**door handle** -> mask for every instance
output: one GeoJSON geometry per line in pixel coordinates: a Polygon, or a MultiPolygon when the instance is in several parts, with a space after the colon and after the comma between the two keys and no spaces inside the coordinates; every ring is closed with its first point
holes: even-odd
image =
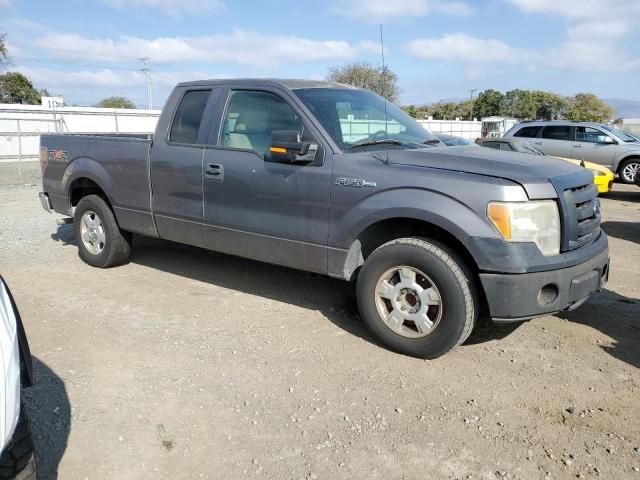
{"type": "Polygon", "coordinates": [[[582,146],[578,144],[579,145],[573,145],[574,148],[582,148],[582,146]]]}
{"type": "Polygon", "coordinates": [[[205,170],[205,175],[213,177],[217,178],[215,179],[221,181],[223,181],[222,180],[224,176],[224,169],[223,165],[220,164],[208,163],[205,170]]]}
{"type": "Polygon", "coordinates": [[[542,142],[534,142],[535,145],[542,145],[542,142]]]}

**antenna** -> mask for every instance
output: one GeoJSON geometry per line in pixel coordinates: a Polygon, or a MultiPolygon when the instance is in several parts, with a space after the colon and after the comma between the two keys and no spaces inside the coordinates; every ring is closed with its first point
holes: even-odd
{"type": "MultiPolygon", "coordinates": [[[[383,25],[380,23],[380,40],[381,50],[382,68],[380,76],[380,91],[382,92],[384,89],[384,78],[386,71],[384,55],[383,29],[383,25]]],[[[384,109],[385,107],[385,131],[388,135],[388,128],[387,105],[387,101],[385,97],[384,109]]]]}
{"type": "Polygon", "coordinates": [[[384,49],[383,34],[383,25],[381,24],[379,25],[380,29],[380,41],[381,49],[382,69],[384,73],[385,67],[384,49]]]}
{"type": "Polygon", "coordinates": [[[144,63],[144,67],[139,70],[145,74],[147,90],[148,109],[150,110],[153,108],[152,103],[152,93],[151,70],[149,64],[150,58],[148,57],[138,59],[144,63]]]}

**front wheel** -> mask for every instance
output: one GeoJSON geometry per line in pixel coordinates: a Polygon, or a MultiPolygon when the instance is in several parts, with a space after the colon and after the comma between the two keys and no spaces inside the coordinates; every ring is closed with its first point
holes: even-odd
{"type": "Polygon", "coordinates": [[[100,268],[107,268],[124,263],[129,259],[131,248],[131,233],[120,230],[112,210],[102,197],[95,195],[88,195],[81,199],[74,212],[74,230],[80,256],[87,264],[100,268]]]}
{"type": "Polygon", "coordinates": [[[422,358],[436,358],[464,342],[470,334],[477,318],[478,304],[477,295],[473,277],[462,260],[445,246],[430,240],[415,238],[403,238],[386,243],[373,252],[366,260],[358,277],[357,290],[357,301],[362,318],[373,335],[390,348],[401,353],[422,358]]]}
{"type": "Polygon", "coordinates": [[[620,165],[618,171],[620,180],[626,184],[634,184],[636,174],[640,169],[640,159],[636,158],[624,160],[620,165]]]}

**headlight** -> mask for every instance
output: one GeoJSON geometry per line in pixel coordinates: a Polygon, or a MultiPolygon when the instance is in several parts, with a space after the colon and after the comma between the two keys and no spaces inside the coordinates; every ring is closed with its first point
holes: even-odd
{"type": "Polygon", "coordinates": [[[558,207],[555,200],[543,200],[541,201],[515,202],[492,202],[487,205],[487,216],[505,240],[512,242],[532,242],[536,244],[543,255],[547,256],[559,254],[561,233],[558,207]]]}
{"type": "Polygon", "coordinates": [[[599,170],[593,169],[588,169],[593,173],[594,177],[603,176],[607,175],[603,172],[599,170]]]}

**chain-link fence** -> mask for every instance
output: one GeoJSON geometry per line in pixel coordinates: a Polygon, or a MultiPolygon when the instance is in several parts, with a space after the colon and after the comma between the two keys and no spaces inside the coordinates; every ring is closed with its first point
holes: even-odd
{"type": "Polygon", "coordinates": [[[160,110],[132,110],[71,107],[60,109],[52,109],[36,106],[0,105],[0,185],[25,184],[40,183],[39,154],[40,135],[47,133],[150,133],[154,132],[160,110]]]}

